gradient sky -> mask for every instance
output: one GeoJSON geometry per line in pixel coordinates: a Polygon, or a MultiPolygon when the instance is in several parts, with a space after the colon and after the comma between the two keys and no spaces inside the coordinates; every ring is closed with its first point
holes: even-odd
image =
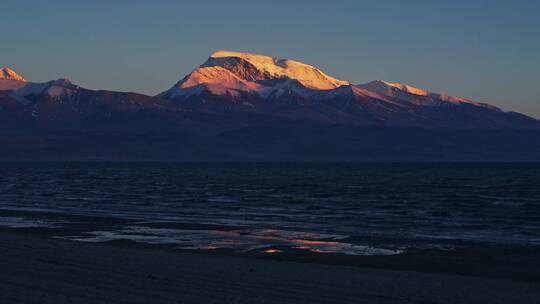
{"type": "Polygon", "coordinates": [[[540,118],[540,1],[531,0],[497,1],[468,0],[382,1],[315,1],[205,1],[122,1],[2,0],[0,7],[0,66],[11,67],[31,81],[42,81],[65,77],[84,87],[155,94],[167,89],[206,59],[211,52],[220,49],[247,51],[294,59],[318,66],[330,75],[356,83],[363,83],[377,79],[402,82],[439,92],[466,97],[528,114],[540,118]]]}

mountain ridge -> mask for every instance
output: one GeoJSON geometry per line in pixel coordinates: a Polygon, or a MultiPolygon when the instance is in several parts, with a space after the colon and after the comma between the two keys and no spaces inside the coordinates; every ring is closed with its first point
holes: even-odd
{"type": "Polygon", "coordinates": [[[534,127],[536,119],[525,118],[491,105],[459,97],[436,93],[405,84],[380,80],[358,85],[329,76],[316,67],[290,59],[278,59],[270,56],[234,51],[216,51],[201,65],[169,89],[158,95],[158,97],[170,100],[180,105],[188,105],[192,109],[203,111],[237,111],[260,112],[292,119],[306,119],[329,123],[366,125],[366,124],[435,127],[481,128],[509,128],[534,127]]]}
{"type": "MultiPolygon", "coordinates": [[[[506,112],[496,107],[464,98],[435,93],[404,84],[379,80],[365,84],[355,85],[328,75],[316,67],[298,61],[242,52],[228,51],[216,51],[201,65],[175,84],[172,88],[154,97],[138,94],[137,100],[148,100],[143,104],[134,103],[130,111],[161,111],[166,107],[173,118],[178,113],[199,113],[203,115],[216,115],[227,121],[237,120],[254,121],[245,115],[260,115],[274,119],[302,120],[330,124],[419,127],[438,128],[540,129],[540,121],[518,113],[506,112]]],[[[24,107],[37,109],[40,100],[51,99],[57,103],[46,108],[51,111],[66,104],[75,109],[73,113],[79,112],[80,120],[89,112],[98,112],[78,109],[83,104],[95,103],[79,100],[94,95],[96,106],[101,103],[99,91],[84,89],[64,79],[40,83],[29,82],[12,70],[2,68],[5,77],[0,79],[0,88],[4,93],[5,104],[12,103],[11,109],[24,107]]],[[[112,104],[106,103],[100,106],[103,113],[110,113],[105,109],[112,104]]],[[[114,96],[135,96],[119,92],[114,96]]],[[[36,117],[40,114],[33,110],[32,115],[36,117]]]]}
{"type": "Polygon", "coordinates": [[[244,160],[399,161],[445,160],[466,161],[500,160],[511,161],[540,161],[540,121],[522,114],[510,112],[468,99],[440,94],[399,83],[378,81],[357,85],[329,76],[317,68],[300,62],[249,53],[245,55],[229,51],[220,51],[212,54],[203,64],[181,79],[170,89],[156,96],[133,93],[86,89],[64,79],[38,83],[28,81],[12,70],[4,72],[0,82],[0,159],[128,159],[151,160],[159,159],[194,160],[244,160]]]}

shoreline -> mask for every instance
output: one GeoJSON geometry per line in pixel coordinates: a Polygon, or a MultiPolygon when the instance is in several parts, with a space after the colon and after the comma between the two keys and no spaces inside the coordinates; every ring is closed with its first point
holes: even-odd
{"type": "MultiPolygon", "coordinates": [[[[540,296],[540,286],[538,282],[427,272],[389,270],[365,265],[339,265],[302,258],[290,259],[260,258],[227,254],[190,252],[118,242],[114,243],[87,243],[53,239],[43,236],[36,236],[29,230],[9,231],[3,228],[0,232],[0,266],[3,270],[0,274],[0,301],[8,303],[253,303],[534,303],[540,296]]],[[[413,266],[421,261],[412,262],[409,256],[402,256],[396,264],[411,262],[413,266]]],[[[467,262],[460,267],[467,267],[467,262]]]]}
{"type": "MultiPolygon", "coordinates": [[[[47,241],[63,243],[67,242],[76,247],[89,245],[164,251],[174,254],[191,254],[253,259],[268,261],[295,262],[310,265],[328,265],[396,271],[406,271],[499,279],[536,283],[540,283],[540,245],[480,243],[465,241],[434,240],[434,242],[423,240],[390,239],[381,237],[350,237],[340,241],[379,248],[403,248],[401,253],[387,255],[379,254],[352,255],[343,253],[319,253],[303,249],[277,245],[244,251],[238,248],[227,247],[212,249],[183,249],[175,240],[153,243],[127,235],[123,237],[106,241],[91,241],[77,240],[77,236],[82,236],[94,231],[113,231],[137,224],[137,220],[77,215],[56,214],[48,212],[0,210],[0,218],[28,219],[20,222],[13,222],[14,227],[10,227],[8,223],[0,223],[0,234],[20,238],[32,238],[42,242],[47,241]],[[39,225],[24,227],[27,223],[31,225],[39,225]]],[[[190,231],[206,231],[229,232],[243,227],[188,223],[145,223],[146,226],[169,229],[179,229],[189,235],[190,231]]]]}

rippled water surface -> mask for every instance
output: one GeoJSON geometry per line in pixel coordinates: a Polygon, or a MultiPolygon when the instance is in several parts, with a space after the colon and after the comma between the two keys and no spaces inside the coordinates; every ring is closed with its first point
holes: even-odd
{"type": "MultiPolygon", "coordinates": [[[[265,239],[301,248],[324,251],[323,239],[332,246],[353,252],[367,250],[339,240],[349,237],[386,237],[407,239],[456,240],[505,243],[540,244],[540,164],[178,164],[156,163],[17,163],[0,165],[0,209],[51,212],[66,216],[80,215],[135,220],[139,222],[113,231],[90,231],[85,235],[72,237],[84,240],[106,240],[131,236],[175,240],[186,247],[201,248],[218,244],[223,240],[236,244],[247,243],[246,248],[265,247],[265,239]],[[216,236],[216,230],[160,230],[154,227],[158,223],[191,224],[207,224],[230,228],[225,236],[216,236]],[[298,233],[312,233],[311,237],[299,236],[298,233]]],[[[0,216],[0,225],[32,227],[32,219],[0,216]]],[[[45,224],[44,219],[38,219],[33,225],[45,224]]],[[[60,224],[55,222],[50,225],[55,227],[60,224]]]]}

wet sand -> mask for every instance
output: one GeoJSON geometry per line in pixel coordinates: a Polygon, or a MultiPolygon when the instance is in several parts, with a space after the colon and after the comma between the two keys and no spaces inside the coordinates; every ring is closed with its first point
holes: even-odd
{"type": "MultiPolygon", "coordinates": [[[[218,254],[190,253],[156,247],[135,246],[127,244],[92,244],[53,239],[27,232],[2,231],[0,235],[0,303],[538,303],[540,296],[540,282],[526,279],[454,274],[449,271],[436,273],[438,268],[429,271],[429,265],[425,265],[418,271],[369,268],[369,261],[360,265],[339,265],[317,261],[301,262],[297,259],[266,259],[218,254]]],[[[453,268],[472,266],[466,263],[456,263],[453,268]]],[[[403,257],[393,263],[407,264],[407,258],[403,257]]],[[[400,268],[413,269],[416,262],[411,260],[412,266],[400,268]]]]}

